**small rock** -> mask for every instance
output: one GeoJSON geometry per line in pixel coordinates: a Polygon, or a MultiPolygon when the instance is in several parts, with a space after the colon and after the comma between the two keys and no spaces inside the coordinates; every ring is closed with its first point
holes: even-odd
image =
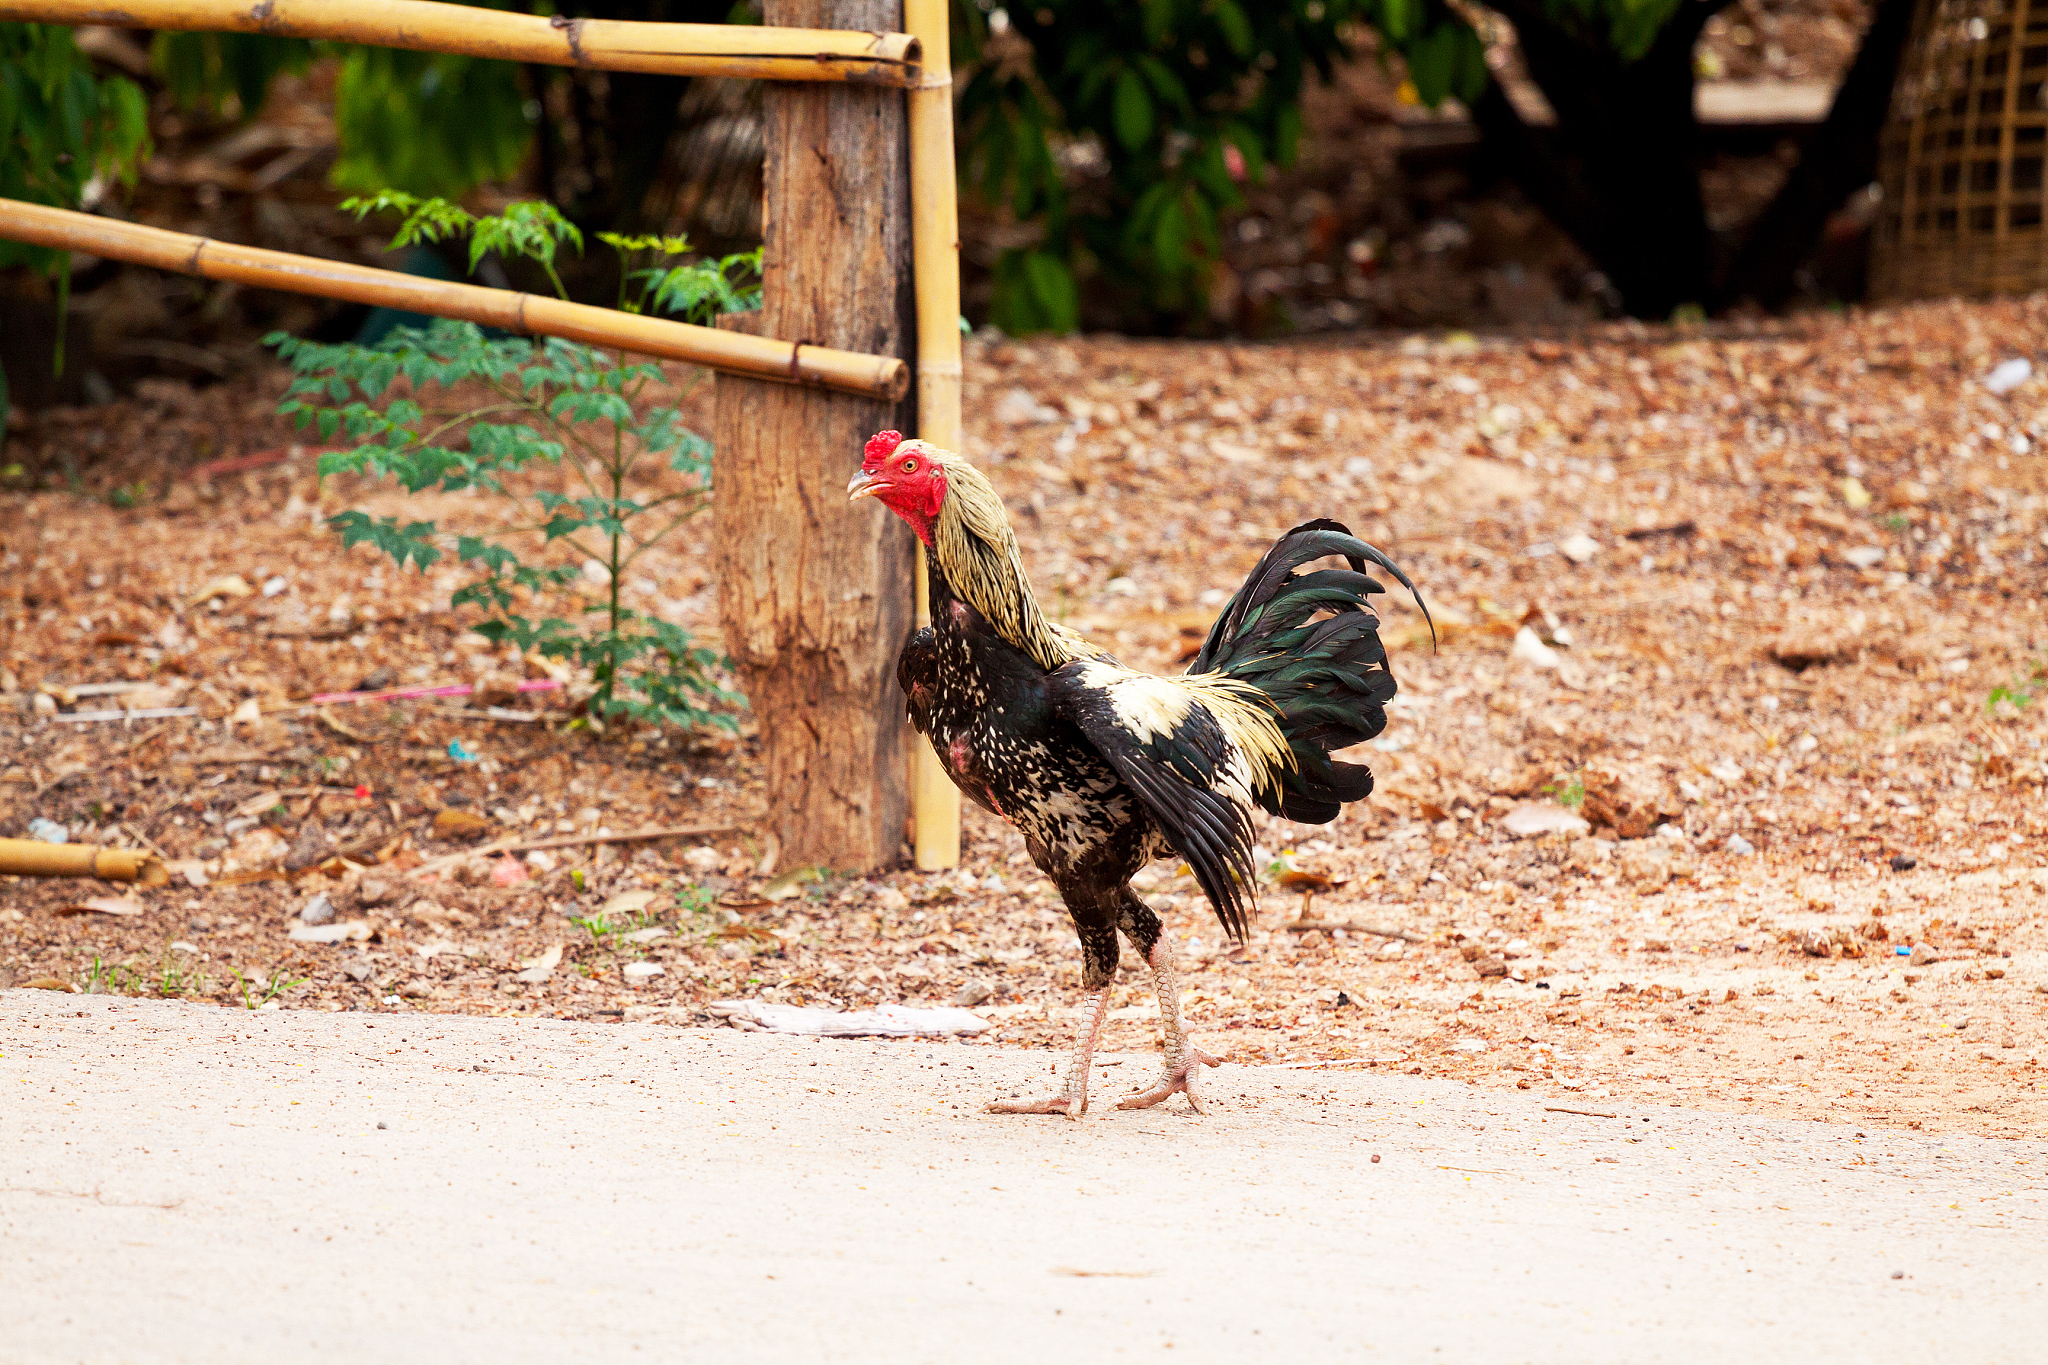
{"type": "Polygon", "coordinates": [[[1834,945],[1834,939],[1827,929],[1815,927],[1801,931],[1797,940],[1798,946],[1809,956],[1825,958],[1831,956],[1834,945]]]}
{"type": "Polygon", "coordinates": [[[1583,838],[1573,842],[1567,861],[1569,866],[1578,870],[1591,871],[1601,869],[1614,852],[1614,846],[1611,842],[1590,838],[1583,838]]]}
{"type": "Polygon", "coordinates": [[[1914,869],[1917,865],[1917,858],[1901,853],[1892,856],[1889,860],[1889,867],[1896,872],[1904,872],[1914,869]]]}
{"type": "Polygon", "coordinates": [[[654,926],[633,931],[621,937],[625,943],[639,944],[655,941],[670,936],[670,930],[658,926],[654,926]]]}
{"type": "Polygon", "coordinates": [[[1987,980],[2002,980],[2006,975],[2006,970],[2001,967],[1986,967],[1983,974],[1987,980]]]}
{"type": "Polygon", "coordinates": [[[666,974],[666,969],[657,963],[643,961],[626,964],[623,970],[624,977],[630,981],[646,980],[666,974]]]}
{"type": "Polygon", "coordinates": [[[1756,852],[1755,846],[1741,835],[1735,834],[1728,837],[1724,844],[1725,851],[1738,856],[1750,856],[1756,852]]]}
{"type": "Polygon", "coordinates": [[[544,985],[563,958],[563,945],[556,943],[526,962],[520,964],[523,969],[516,974],[515,979],[519,983],[531,985],[544,985]]]}
{"type": "Polygon", "coordinates": [[[749,948],[743,943],[735,941],[730,941],[719,944],[719,954],[727,959],[736,960],[745,959],[751,955],[749,948]]]}
{"type": "Polygon", "coordinates": [[[385,904],[393,900],[398,893],[398,882],[392,878],[367,874],[358,882],[356,890],[357,901],[360,906],[369,907],[385,904]]]}
{"type": "Polygon", "coordinates": [[[292,925],[287,935],[292,941],[316,943],[336,943],[348,941],[367,941],[372,933],[367,920],[354,919],[345,921],[315,925],[299,924],[292,925]]]}
{"type": "Polygon", "coordinates": [[[1005,426],[1012,427],[1051,423],[1059,420],[1060,414],[1056,409],[1041,402],[1029,391],[1021,387],[1012,387],[994,403],[993,414],[995,420],[1005,426]]]}
{"type": "Polygon", "coordinates": [[[1497,823],[1508,832],[1523,837],[1552,833],[1586,833],[1590,828],[1588,822],[1571,810],[1551,802],[1523,802],[1510,809],[1497,823]]]}
{"type": "Polygon", "coordinates": [[[1564,660],[1549,646],[1544,644],[1536,632],[1524,625],[1517,631],[1509,652],[1510,658],[1543,670],[1557,670],[1564,660]]]}
{"type": "Polygon", "coordinates": [[[335,909],[328,895],[323,892],[315,895],[303,906],[299,913],[299,920],[308,925],[324,925],[334,919],[335,909]]]}
{"type": "Polygon", "coordinates": [[[1940,955],[1930,944],[1920,943],[1913,946],[1909,958],[1910,964],[1914,966],[1926,966],[1934,964],[1940,960],[1940,955]]]}
{"type": "Polygon", "coordinates": [[[354,981],[360,983],[368,981],[374,974],[375,970],[374,964],[366,960],[358,960],[344,965],[343,973],[354,981]]]}
{"type": "Polygon", "coordinates": [[[1881,546],[1870,545],[1852,548],[1843,553],[1843,559],[1853,567],[1860,569],[1872,568],[1884,561],[1887,551],[1881,546]]]}
{"type": "Polygon", "coordinates": [[[418,999],[429,997],[433,990],[433,984],[423,979],[416,978],[405,983],[399,990],[400,995],[407,998],[418,999]]]}
{"type": "Polygon", "coordinates": [[[1671,878],[1673,860],[1669,844],[1662,840],[1641,839],[1622,843],[1618,849],[1617,870],[1625,880],[1638,887],[1650,887],[1661,886],[1671,878]]]}
{"type": "Polygon", "coordinates": [[[1474,965],[1480,978],[1505,977],[1508,970],[1506,962],[1498,956],[1485,956],[1477,960],[1474,965]]]}
{"type": "Polygon", "coordinates": [[[981,981],[968,981],[962,985],[952,998],[952,1005],[964,1008],[971,1008],[987,1001],[993,995],[990,987],[981,981]]]}
{"type": "Polygon", "coordinates": [[[531,850],[525,856],[524,862],[538,873],[544,874],[553,871],[558,864],[557,856],[546,850],[531,850]]]}
{"type": "Polygon", "coordinates": [[[1578,533],[1559,543],[1557,548],[1561,554],[1575,564],[1583,565],[1591,561],[1602,548],[1601,544],[1583,533],[1578,533]]]}
{"type": "Polygon", "coordinates": [[[377,1122],[376,1127],[379,1130],[386,1130],[388,1126],[387,1122],[381,1120],[377,1122]]]}

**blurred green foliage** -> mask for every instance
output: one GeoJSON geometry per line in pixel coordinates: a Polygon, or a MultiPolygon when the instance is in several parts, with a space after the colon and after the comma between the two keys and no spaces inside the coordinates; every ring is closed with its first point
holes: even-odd
{"type": "Polygon", "coordinates": [[[1106,5],[1096,0],[1055,0],[998,11],[960,0],[956,4],[956,60],[968,73],[959,108],[963,179],[983,199],[1043,228],[1038,242],[1006,251],[995,265],[996,291],[991,320],[1007,331],[1070,330],[1079,320],[1080,280],[1131,294],[1129,310],[1167,320],[1201,304],[1208,266],[1218,254],[1218,215],[1243,203],[1243,185],[1295,160],[1301,133],[1300,97],[1304,81],[1348,56],[1363,25],[1376,29],[1407,60],[1410,78],[1424,103],[1475,96],[1488,80],[1481,41],[1445,0],[1162,0],[1106,5]]]}
{"type": "MultiPolygon", "coordinates": [[[[140,88],[126,78],[96,76],[67,26],[0,23],[0,197],[70,209],[80,206],[94,180],[109,179],[130,184],[148,147],[147,101],[140,88]]],[[[0,267],[21,266],[57,277],[59,327],[53,346],[53,362],[61,372],[65,348],[62,327],[69,292],[69,253],[0,239],[0,267]]],[[[0,370],[0,445],[4,445],[12,388],[0,370]]]]}
{"type": "MultiPolygon", "coordinates": [[[[77,208],[96,177],[132,183],[137,166],[148,147],[147,102],[141,89],[125,77],[95,77],[90,60],[77,48],[69,27],[35,24],[0,24],[0,196],[66,208],[77,208]]],[[[0,240],[0,266],[25,265],[44,271],[58,270],[66,254],[0,240]]]]}

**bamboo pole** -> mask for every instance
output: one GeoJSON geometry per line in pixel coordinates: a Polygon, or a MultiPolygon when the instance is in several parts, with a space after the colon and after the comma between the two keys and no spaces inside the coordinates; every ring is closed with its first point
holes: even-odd
{"type": "Polygon", "coordinates": [[[745,335],[506,290],[426,279],[349,263],[232,244],[77,212],[0,198],[0,238],[80,252],[186,274],[466,320],[514,332],[546,335],[694,364],[762,380],[816,386],[892,401],[907,393],[910,372],[902,360],[745,335]]]}
{"type": "Polygon", "coordinates": [[[119,0],[0,0],[0,20],[163,30],[256,33],[554,65],[674,75],[911,85],[919,78],[919,39],[907,34],[765,27],[760,25],[663,23],[536,16],[423,0],[119,0]]]}
{"type": "Polygon", "coordinates": [[[107,848],[75,844],[54,844],[31,840],[0,839],[0,874],[46,877],[94,877],[104,880],[167,885],[169,874],[163,863],[145,851],[107,848]]]}
{"type": "MultiPolygon", "coordinates": [[[[922,74],[909,92],[913,250],[917,320],[918,438],[955,452],[962,447],[959,250],[948,0],[904,0],[905,27],[921,45],[925,58],[922,74]]],[[[954,867],[960,858],[960,793],[940,764],[928,740],[920,737],[913,751],[912,791],[915,862],[922,870],[954,867]]],[[[916,620],[920,626],[929,624],[928,584],[921,544],[918,551],[916,620]]]]}

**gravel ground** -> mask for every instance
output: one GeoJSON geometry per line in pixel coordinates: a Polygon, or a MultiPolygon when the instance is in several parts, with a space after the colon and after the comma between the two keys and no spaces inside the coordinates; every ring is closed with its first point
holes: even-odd
{"type": "MultiPolygon", "coordinates": [[[[1172,669],[1268,540],[1294,521],[1334,512],[1395,555],[1423,587],[1442,631],[1440,650],[1398,592],[1386,600],[1403,700],[1369,758],[1382,780],[1373,800],[1326,829],[1265,826],[1261,859],[1278,878],[1329,885],[1309,902],[1276,884],[1248,945],[1223,945],[1190,883],[1162,864],[1146,886],[1194,959],[1189,1014],[1205,1043],[1239,1060],[1462,1078],[1484,1087],[2014,1137],[2042,1131],[2048,832],[2043,795],[2044,381],[1991,393],[1992,367],[2041,351],[2048,309],[2033,302],[1934,306],[1679,331],[1618,325],[1560,337],[1381,336],[1257,347],[1124,342],[976,343],[969,360],[970,448],[1009,498],[1040,595],[1056,613],[1139,666],[1172,669]],[[1523,805],[1588,829],[1517,838],[1500,822],[1523,805]]],[[[10,882],[0,889],[0,978],[59,987],[311,1009],[527,1015],[708,1026],[708,1003],[740,996],[841,1007],[888,1001],[972,1003],[1006,1044],[1063,1045],[1079,961],[1069,928],[1008,830],[972,817],[961,873],[808,878],[750,832],[762,801],[754,741],[582,733],[541,693],[526,724],[432,703],[307,709],[308,694],[377,679],[498,683],[536,669],[496,654],[448,604],[449,570],[400,575],[361,548],[341,554],[315,517],[348,505],[481,527],[495,512],[469,496],[398,501],[381,487],[312,479],[307,458],[193,480],[194,463],[285,448],[269,380],[46,416],[17,440],[37,469],[86,450],[78,492],[0,493],[0,684],[15,709],[0,733],[0,835],[48,818],[82,838],[153,845],[181,864],[181,885],[138,895],[135,915],[66,914],[80,887],[10,882]],[[731,827],[717,834],[417,867],[486,841],[660,826],[731,827]],[[196,718],[79,726],[47,713],[137,700],[199,706],[196,718]],[[324,894],[349,939],[328,945],[291,937],[303,909],[324,894]],[[111,681],[150,684],[111,703],[71,689],[111,681]],[[228,574],[277,595],[203,592],[228,574]]],[[[637,602],[715,638],[702,535],[692,524],[628,587],[637,602]]],[[[1134,975],[1109,1044],[1156,1046],[1156,1022],[1134,975]]]]}

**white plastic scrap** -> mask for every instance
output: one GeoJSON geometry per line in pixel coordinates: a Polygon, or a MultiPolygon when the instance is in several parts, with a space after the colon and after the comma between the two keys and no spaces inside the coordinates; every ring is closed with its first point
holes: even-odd
{"type": "Polygon", "coordinates": [[[892,1036],[981,1033],[989,1024],[970,1011],[957,1008],[883,1005],[870,1010],[845,1012],[819,1008],[780,1005],[748,1000],[729,1000],[709,1003],[707,1012],[745,1030],[831,1037],[892,1036]]]}
{"type": "Polygon", "coordinates": [[[1982,382],[1993,395],[2002,396],[2017,388],[2031,377],[2032,369],[2030,361],[2024,358],[2013,358],[2000,363],[1989,372],[1982,382]]]}

